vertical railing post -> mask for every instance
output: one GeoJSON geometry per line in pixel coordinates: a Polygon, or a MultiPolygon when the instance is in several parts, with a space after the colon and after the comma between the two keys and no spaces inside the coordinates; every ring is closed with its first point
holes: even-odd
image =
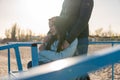
{"type": "Polygon", "coordinates": [[[32,44],[32,48],[31,46],[32,50],[31,48],[32,55],[31,53],[32,57],[32,67],[39,65],[38,64],[38,53],[37,44],[32,44]]]}
{"type": "Polygon", "coordinates": [[[11,67],[10,62],[11,62],[10,59],[10,48],[8,48],[8,74],[10,74],[11,67]]]}
{"type": "Polygon", "coordinates": [[[17,62],[18,70],[21,71],[23,70],[21,61],[19,49],[17,43],[15,47],[14,46],[15,52],[15,54],[17,62]]]}
{"type": "MultiPolygon", "coordinates": [[[[114,80],[114,62],[112,65],[112,80],[114,80]]],[[[112,41],[112,46],[113,48],[114,44],[112,41]]]]}
{"type": "Polygon", "coordinates": [[[112,64],[112,80],[114,80],[114,64],[112,64]]]}

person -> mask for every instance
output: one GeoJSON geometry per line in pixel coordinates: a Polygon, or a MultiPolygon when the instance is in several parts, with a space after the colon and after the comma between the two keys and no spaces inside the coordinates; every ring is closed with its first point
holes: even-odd
{"type": "MultiPolygon", "coordinates": [[[[78,41],[77,38],[70,44],[68,45],[64,45],[64,42],[67,34],[66,29],[63,25],[64,25],[64,18],[63,18],[56,16],[57,17],[53,17],[49,19],[49,25],[50,29],[49,32],[51,39],[50,37],[48,42],[47,40],[47,44],[46,42],[44,48],[41,49],[39,53],[39,63],[40,65],[43,64],[53,61],[65,58],[72,57],[74,54],[77,48],[78,41]]],[[[32,67],[32,63],[31,60],[28,64],[28,68],[32,67]]]]}
{"type": "MultiPolygon", "coordinates": [[[[90,19],[94,4],[93,0],[64,0],[63,4],[62,5],[62,9],[60,15],[60,17],[64,17],[65,18],[64,22],[64,24],[65,22],[64,27],[66,27],[66,29],[68,33],[68,34],[65,40],[64,44],[68,45],[72,43],[76,38],[78,39],[78,43],[76,53],[75,52],[74,56],[87,55],[88,47],[89,39],[88,41],[89,31],[89,24],[88,24],[90,19]]],[[[89,76],[88,74],[84,74],[86,75],[82,76],[78,79],[76,80],[90,80],[89,76]]]]}
{"type": "MultiPolygon", "coordinates": [[[[78,38],[78,43],[77,50],[74,56],[87,55],[88,47],[89,39],[88,41],[89,31],[89,19],[90,19],[94,4],[93,0],[64,0],[62,7],[62,9],[60,15],[62,17],[66,18],[65,21],[66,19],[65,23],[67,23],[64,25],[67,25],[68,35],[66,38],[66,39],[65,43],[67,44],[71,44],[71,43],[74,39],[78,38]]],[[[89,75],[87,74],[85,75],[80,77],[79,80],[90,80],[89,75]]]]}

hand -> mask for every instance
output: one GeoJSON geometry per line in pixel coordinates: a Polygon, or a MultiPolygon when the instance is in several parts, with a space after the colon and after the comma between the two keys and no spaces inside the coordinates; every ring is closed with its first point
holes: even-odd
{"type": "Polygon", "coordinates": [[[39,47],[39,49],[40,51],[45,49],[45,45],[43,44],[42,43],[39,47]]]}
{"type": "Polygon", "coordinates": [[[67,40],[65,40],[63,45],[62,48],[63,49],[67,48],[70,44],[69,44],[67,40]]]}
{"type": "Polygon", "coordinates": [[[46,47],[45,43],[46,43],[50,40],[51,36],[50,32],[49,34],[47,34],[46,38],[45,36],[43,40],[41,41],[44,43],[40,45],[39,48],[40,51],[45,49],[45,45],[46,47]]]}
{"type": "Polygon", "coordinates": [[[44,43],[49,41],[51,37],[51,34],[48,34],[43,40],[44,43]]]}

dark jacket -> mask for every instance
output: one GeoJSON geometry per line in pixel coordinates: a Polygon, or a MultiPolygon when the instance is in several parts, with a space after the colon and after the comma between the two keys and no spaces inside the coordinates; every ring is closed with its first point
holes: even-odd
{"type": "Polygon", "coordinates": [[[84,38],[89,36],[89,29],[88,24],[91,14],[93,7],[93,0],[64,0],[61,13],[60,16],[65,18],[66,20],[66,26],[69,33],[69,34],[66,39],[70,44],[77,36],[79,38],[77,39],[82,38],[84,38]]]}

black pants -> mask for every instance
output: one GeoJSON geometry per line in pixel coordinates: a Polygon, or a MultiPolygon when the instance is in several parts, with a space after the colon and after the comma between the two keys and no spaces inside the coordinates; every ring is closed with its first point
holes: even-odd
{"type": "Polygon", "coordinates": [[[90,80],[90,78],[88,74],[87,74],[85,75],[84,75],[76,79],[77,80],[90,80]]]}
{"type": "MultiPolygon", "coordinates": [[[[78,39],[78,44],[76,52],[74,56],[79,56],[86,55],[87,57],[88,48],[88,44],[89,40],[88,42],[88,37],[84,38],[78,39]]],[[[76,80],[90,80],[90,78],[87,72],[86,74],[77,78],[76,80]]]]}

